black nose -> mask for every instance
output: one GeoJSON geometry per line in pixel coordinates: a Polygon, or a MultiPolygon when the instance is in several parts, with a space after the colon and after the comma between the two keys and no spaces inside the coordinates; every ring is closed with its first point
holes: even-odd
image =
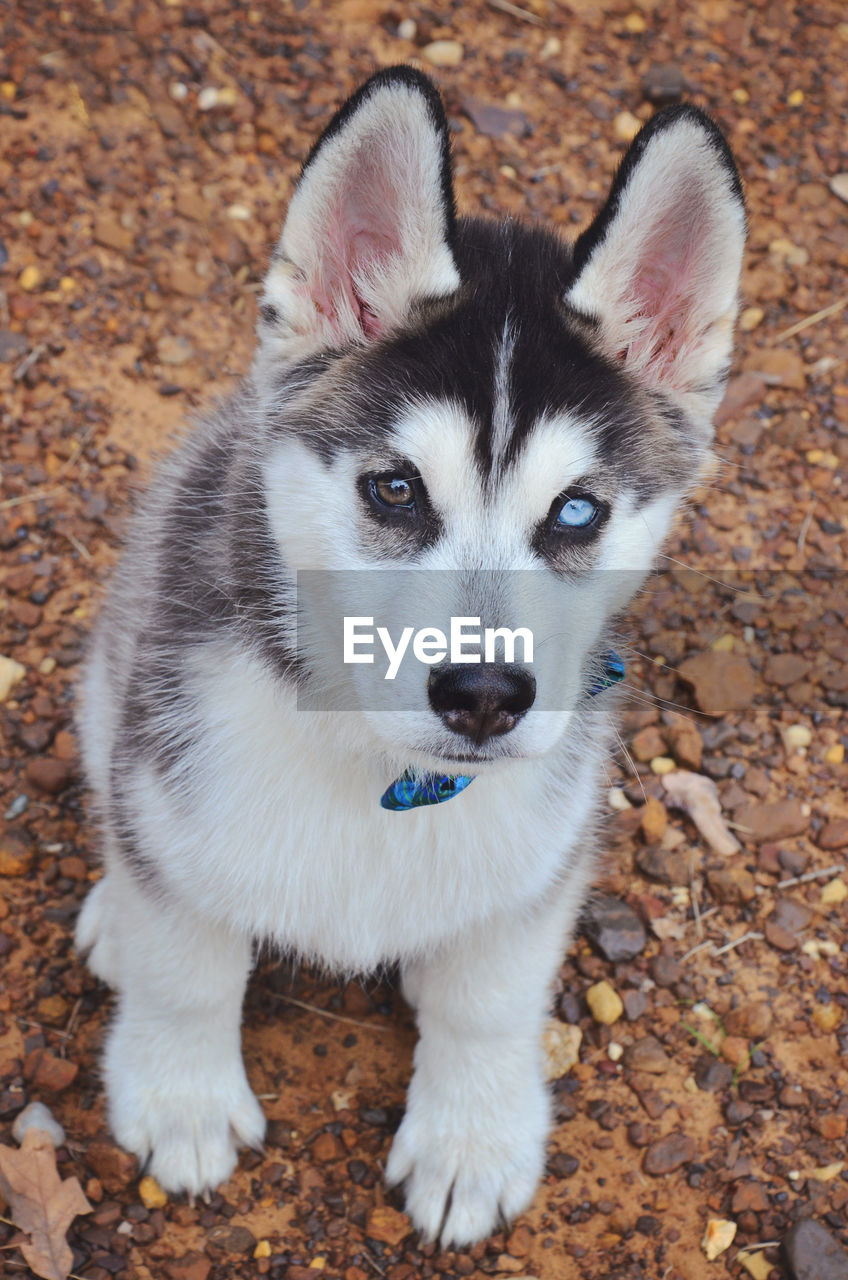
{"type": "Polygon", "coordinates": [[[471,739],[477,746],[491,737],[505,734],[512,730],[520,717],[531,707],[535,699],[536,683],[533,674],[520,666],[489,663],[476,665],[456,664],[439,665],[431,669],[428,685],[429,702],[448,728],[471,739]]]}

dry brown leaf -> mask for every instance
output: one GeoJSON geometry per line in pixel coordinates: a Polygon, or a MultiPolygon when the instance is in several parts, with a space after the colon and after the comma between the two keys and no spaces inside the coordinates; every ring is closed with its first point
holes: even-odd
{"type": "Polygon", "coordinates": [[[718,790],[712,779],[686,770],[679,770],[674,773],[664,777],[663,782],[671,806],[683,810],[691,818],[701,834],[716,853],[727,857],[739,850],[741,845],[728,829],[722,814],[718,790]]]}
{"type": "Polygon", "coordinates": [[[73,1255],[66,1239],[67,1230],[76,1215],[92,1212],[91,1208],[76,1177],[61,1181],[58,1174],[54,1147],[48,1135],[39,1129],[28,1129],[19,1150],[0,1145],[0,1192],[8,1202],[10,1215],[16,1226],[30,1237],[29,1243],[21,1244],[21,1251],[30,1269],[43,1280],[67,1280],[73,1261],[73,1255]]]}

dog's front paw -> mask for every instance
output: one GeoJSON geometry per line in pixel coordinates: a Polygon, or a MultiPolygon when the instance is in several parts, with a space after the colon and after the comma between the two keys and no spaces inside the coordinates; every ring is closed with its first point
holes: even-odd
{"type": "Polygon", "coordinates": [[[107,1049],[106,1060],[110,1124],[119,1144],[136,1155],[166,1191],[198,1194],[224,1183],[234,1170],[240,1145],[260,1149],[265,1131],[265,1117],[249,1086],[240,1059],[225,1063],[208,1057],[203,1063],[181,1056],[177,1043],[172,1044],[170,1059],[138,1052],[138,1044],[127,1046],[117,1026],[107,1049]]]}
{"type": "Polygon", "coordinates": [[[443,1247],[468,1245],[488,1235],[529,1206],[543,1171],[549,1112],[548,1094],[540,1081],[535,1087],[524,1082],[522,1094],[504,1101],[503,1110],[468,1098],[464,1109],[455,1099],[441,1099],[416,1090],[413,1079],[406,1115],[392,1145],[386,1171],[388,1185],[405,1184],[406,1210],[425,1240],[439,1239],[443,1247]]]}

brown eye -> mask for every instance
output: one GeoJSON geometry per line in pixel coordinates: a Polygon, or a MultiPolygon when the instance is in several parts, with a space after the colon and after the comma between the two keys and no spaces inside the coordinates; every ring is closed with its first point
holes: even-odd
{"type": "Polygon", "coordinates": [[[377,501],[387,507],[400,508],[412,508],[415,504],[415,491],[411,481],[399,476],[383,476],[373,478],[371,482],[372,494],[377,501]]]}

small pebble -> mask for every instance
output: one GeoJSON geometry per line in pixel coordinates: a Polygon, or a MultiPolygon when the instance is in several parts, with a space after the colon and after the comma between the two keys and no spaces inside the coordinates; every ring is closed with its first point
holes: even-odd
{"type": "Polygon", "coordinates": [[[743,310],[739,319],[739,328],[744,332],[748,332],[752,331],[758,327],[764,318],[764,310],[758,306],[753,306],[743,310]]]}
{"type": "Polygon", "coordinates": [[[421,56],[430,64],[437,67],[450,68],[460,66],[464,56],[464,46],[456,40],[436,40],[426,45],[421,51],[421,56]]]}
{"type": "Polygon", "coordinates": [[[63,1146],[65,1139],[65,1132],[50,1110],[41,1102],[37,1101],[31,1103],[18,1114],[12,1126],[12,1136],[20,1145],[26,1132],[31,1129],[36,1129],[46,1133],[55,1147],[63,1146]]]}
{"type": "Polygon", "coordinates": [[[42,281],[42,276],[41,272],[37,266],[31,264],[24,268],[19,277],[18,282],[23,291],[30,292],[38,288],[42,281]]]}
{"type": "Polygon", "coordinates": [[[169,94],[172,99],[177,102],[183,102],[188,96],[188,87],[183,81],[174,81],[169,87],[169,94]]]}
{"type": "Polygon", "coordinates": [[[579,1059],[579,1051],[583,1035],[578,1026],[566,1024],[556,1019],[548,1019],[542,1034],[543,1064],[545,1079],[549,1081],[560,1079],[572,1069],[579,1059]]]}
{"type": "Polygon", "coordinates": [[[613,811],[620,812],[633,808],[631,804],[622,788],[615,787],[608,790],[608,802],[610,807],[613,811]]]}
{"type": "Polygon", "coordinates": [[[603,980],[590,987],[586,993],[587,1003],[595,1021],[604,1025],[610,1025],[617,1021],[623,1013],[624,1007],[619,995],[608,981],[603,980]]]}
{"type": "Polygon", "coordinates": [[[825,763],[838,765],[843,763],[845,756],[845,749],[842,743],[837,743],[830,746],[824,754],[825,763]]]}
{"type": "Polygon", "coordinates": [[[789,106],[794,107],[800,106],[804,101],[805,97],[804,92],[800,89],[795,89],[787,96],[787,102],[789,106]]]}
{"type": "Polygon", "coordinates": [[[400,21],[398,25],[397,32],[399,38],[404,40],[413,41],[417,33],[417,24],[415,20],[410,18],[405,18],[400,21]]]}
{"type": "Polygon", "coordinates": [[[0,656],[0,702],[4,702],[15,687],[22,680],[26,673],[26,668],[11,658],[0,656]]]}
{"type": "Polygon", "coordinates": [[[145,1208],[152,1210],[163,1208],[168,1203],[168,1196],[153,1176],[147,1175],[140,1180],[138,1189],[140,1198],[145,1208]]]}
{"type": "Polygon", "coordinates": [[[624,28],[630,34],[641,34],[645,32],[646,28],[646,23],[645,19],[641,13],[634,11],[625,16],[624,23],[624,28]]]}
{"type": "Polygon", "coordinates": [[[676,767],[676,763],[672,758],[663,756],[656,756],[650,762],[650,767],[653,773],[657,775],[665,775],[674,771],[676,767]]]}
{"type": "Polygon", "coordinates": [[[262,1239],[257,1242],[253,1252],[254,1259],[267,1258],[271,1256],[271,1247],[270,1242],[266,1239],[262,1239]]]}
{"type": "Polygon", "coordinates": [[[623,141],[628,142],[632,141],[642,127],[642,121],[628,110],[617,114],[613,122],[613,129],[616,137],[623,141]]]}
{"type": "Polygon", "coordinates": [[[833,906],[840,905],[848,896],[848,886],[841,877],[836,877],[825,885],[821,891],[821,903],[825,906],[833,906]]]}
{"type": "Polygon", "coordinates": [[[618,1042],[612,1041],[609,1045],[607,1051],[608,1056],[611,1061],[617,1062],[622,1058],[624,1051],[624,1047],[618,1042]]]}
{"type": "Polygon", "coordinates": [[[9,822],[13,821],[26,811],[29,801],[27,795],[22,793],[15,798],[12,803],[5,812],[4,819],[9,822]]]}
{"type": "Polygon", "coordinates": [[[808,727],[802,724],[794,724],[784,728],[782,731],[783,742],[788,750],[795,750],[808,747],[812,741],[812,732],[808,727]]]}

